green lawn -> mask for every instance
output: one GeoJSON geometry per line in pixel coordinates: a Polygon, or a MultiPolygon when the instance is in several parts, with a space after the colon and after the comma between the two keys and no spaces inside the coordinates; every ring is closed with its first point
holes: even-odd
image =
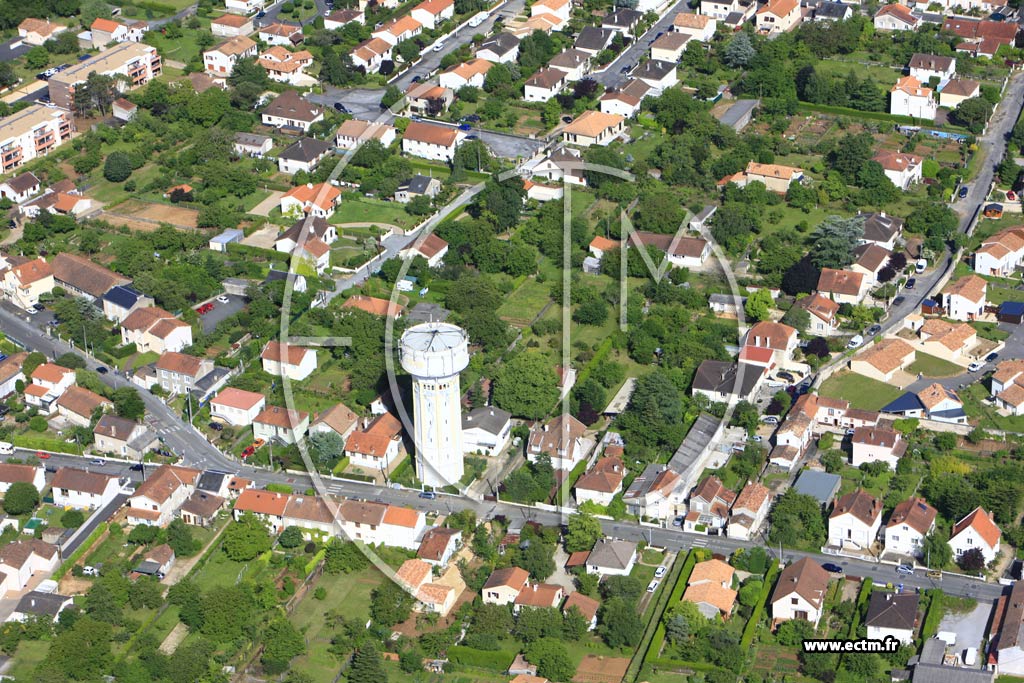
{"type": "Polygon", "coordinates": [[[13,666],[7,673],[13,680],[32,680],[32,670],[46,658],[50,645],[49,641],[29,640],[24,640],[19,643],[15,653],[13,666]]]}
{"type": "Polygon", "coordinates": [[[822,59],[815,64],[815,70],[819,73],[825,73],[845,77],[851,72],[855,72],[860,79],[869,76],[876,80],[879,84],[888,87],[894,84],[901,75],[901,70],[878,65],[866,65],[856,62],[849,62],[836,59],[822,59]]]}
{"type": "Polygon", "coordinates": [[[1001,416],[992,404],[982,404],[982,399],[987,398],[989,394],[985,387],[979,383],[975,383],[957,393],[964,402],[964,411],[973,421],[977,421],[979,426],[985,429],[995,429],[1016,432],[1024,432],[1024,416],[1001,416]]]}
{"type": "Polygon", "coordinates": [[[997,327],[996,323],[975,321],[970,323],[977,331],[978,337],[994,341],[1002,341],[1006,339],[1011,335],[1008,332],[1001,330],[997,327]]]}
{"type": "Polygon", "coordinates": [[[520,287],[507,296],[504,302],[498,309],[498,315],[512,323],[522,326],[528,325],[549,300],[550,287],[549,283],[539,283],[533,278],[527,278],[520,287]]]}
{"type": "Polygon", "coordinates": [[[402,204],[372,199],[349,193],[344,195],[341,206],[331,217],[331,222],[348,223],[364,222],[396,225],[403,228],[411,228],[420,222],[424,217],[418,217],[412,216],[405,211],[402,204]]]}
{"type": "Polygon", "coordinates": [[[247,574],[257,572],[265,566],[265,562],[260,558],[244,563],[232,561],[222,552],[218,550],[213,552],[206,564],[192,575],[192,579],[205,590],[215,586],[233,586],[247,574]]]}
{"type": "Polygon", "coordinates": [[[907,368],[908,372],[915,374],[919,373],[925,377],[932,378],[938,378],[955,376],[960,374],[965,370],[960,366],[945,360],[925,353],[917,352],[915,361],[907,368]]]}
{"type": "Polygon", "coordinates": [[[903,392],[897,387],[847,371],[841,371],[824,382],[819,393],[823,396],[843,399],[849,401],[852,407],[870,410],[877,410],[899,397],[903,392]]]}
{"type": "Polygon", "coordinates": [[[333,629],[327,623],[327,613],[332,612],[362,621],[369,617],[370,592],[384,579],[376,569],[371,568],[355,574],[323,575],[316,581],[316,587],[324,587],[327,592],[325,600],[316,600],[310,592],[292,615],[292,621],[299,630],[303,631],[308,644],[307,653],[292,662],[292,668],[310,674],[315,681],[333,681],[340,670],[340,662],[329,650],[333,629]]]}

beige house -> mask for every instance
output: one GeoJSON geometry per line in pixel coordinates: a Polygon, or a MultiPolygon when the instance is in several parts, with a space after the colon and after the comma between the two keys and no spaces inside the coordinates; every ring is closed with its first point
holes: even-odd
{"type": "Polygon", "coordinates": [[[793,181],[800,181],[803,177],[803,169],[776,164],[764,164],[752,161],[747,164],[743,171],[723,178],[718,182],[718,186],[723,186],[731,182],[741,187],[745,187],[750,182],[762,182],[768,190],[778,194],[785,195],[793,181]]]}
{"type": "Polygon", "coordinates": [[[780,34],[790,30],[800,23],[801,17],[800,4],[799,0],[771,0],[757,11],[755,16],[757,31],[762,34],[771,36],[780,34]]]}
{"type": "Polygon", "coordinates": [[[18,25],[18,34],[24,44],[36,46],[40,46],[48,40],[67,29],[67,27],[47,20],[35,18],[26,18],[18,25]]]}
{"type": "Polygon", "coordinates": [[[525,570],[514,566],[495,570],[486,581],[482,589],[482,600],[484,604],[508,605],[514,603],[519,594],[529,584],[529,573],[525,570]]]}
{"type": "Polygon", "coordinates": [[[99,452],[110,453],[129,459],[140,460],[144,454],[158,443],[157,437],[145,426],[128,419],[113,415],[107,414],[102,416],[93,429],[94,437],[94,450],[99,452]]]}
{"type": "Polygon", "coordinates": [[[888,383],[892,380],[897,371],[903,370],[915,360],[916,356],[914,348],[909,344],[901,339],[885,339],[850,360],[850,370],[869,378],[888,383]]]}
{"type": "Polygon", "coordinates": [[[854,252],[856,260],[850,267],[851,271],[864,275],[867,280],[867,285],[872,286],[878,283],[879,273],[888,263],[891,252],[878,244],[872,243],[866,243],[857,247],[854,252]]]}
{"type": "Polygon", "coordinates": [[[947,82],[942,88],[939,93],[939,106],[952,109],[958,106],[962,102],[967,99],[978,97],[980,93],[980,87],[978,82],[968,79],[954,79],[947,82]]]}
{"type": "Polygon", "coordinates": [[[167,352],[179,352],[193,343],[192,330],[190,325],[176,318],[170,313],[158,307],[152,306],[136,309],[121,322],[122,345],[135,344],[139,353],[152,352],[159,354],[167,352]]]}
{"type": "Polygon", "coordinates": [[[585,147],[594,145],[607,146],[624,131],[625,117],[615,114],[607,114],[597,111],[586,111],[562,130],[562,138],[564,142],[585,147]]]}
{"type": "Polygon", "coordinates": [[[2,283],[4,296],[17,306],[25,310],[29,310],[38,303],[41,295],[52,291],[55,285],[52,266],[41,257],[3,271],[2,283]]]}
{"type": "Polygon", "coordinates": [[[977,342],[977,334],[975,329],[967,323],[951,323],[938,318],[929,318],[922,326],[919,333],[922,351],[931,355],[955,362],[963,358],[977,342]]]}
{"type": "Polygon", "coordinates": [[[816,336],[830,336],[836,332],[838,325],[837,315],[839,308],[839,304],[817,292],[796,301],[794,305],[804,309],[809,313],[810,319],[807,330],[809,334],[816,336]]]}

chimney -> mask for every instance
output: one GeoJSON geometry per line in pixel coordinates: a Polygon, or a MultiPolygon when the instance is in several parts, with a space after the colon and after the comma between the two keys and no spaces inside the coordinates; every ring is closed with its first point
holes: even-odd
{"type": "Polygon", "coordinates": [[[307,183],[307,185],[306,185],[308,189],[312,189],[313,188],[313,184],[311,183],[307,183]]]}
{"type": "Polygon", "coordinates": [[[544,424],[543,427],[543,431],[546,432],[550,429],[549,428],[547,424],[544,424]]]}

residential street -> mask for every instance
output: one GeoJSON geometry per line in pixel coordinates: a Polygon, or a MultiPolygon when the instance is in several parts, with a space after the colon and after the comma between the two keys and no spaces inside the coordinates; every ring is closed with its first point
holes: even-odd
{"type": "Polygon", "coordinates": [[[687,0],[679,0],[674,6],[670,7],[652,27],[635,41],[601,72],[590,76],[609,89],[616,88],[623,84],[629,77],[628,73],[622,73],[622,69],[627,67],[630,71],[650,49],[650,45],[660,33],[664,33],[670,31],[675,16],[681,12],[691,12],[687,0]]]}

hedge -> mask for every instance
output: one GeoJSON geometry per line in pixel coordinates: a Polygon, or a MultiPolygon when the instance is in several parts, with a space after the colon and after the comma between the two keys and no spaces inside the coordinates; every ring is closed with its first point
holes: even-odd
{"type": "Polygon", "coordinates": [[[760,619],[770,595],[776,576],[779,571],[779,563],[778,559],[774,559],[766,574],[763,582],[761,591],[758,596],[758,600],[742,632],[740,643],[740,648],[745,651],[751,647],[760,619]]]}
{"type": "Polygon", "coordinates": [[[109,526],[109,522],[102,522],[96,528],[59,567],[52,577],[59,581],[84,554],[89,551],[102,534],[106,532],[109,526]]]}
{"type": "Polygon", "coordinates": [[[926,640],[931,637],[937,632],[939,624],[943,615],[943,592],[939,589],[929,589],[923,592],[929,596],[929,603],[927,612],[921,627],[920,637],[922,641],[926,640]]]}
{"type": "Polygon", "coordinates": [[[557,505],[561,505],[562,501],[571,499],[571,490],[578,479],[584,472],[588,463],[586,458],[573,468],[568,476],[563,482],[561,487],[557,490],[553,504],[557,505]]]}
{"type": "Polygon", "coordinates": [[[923,128],[948,131],[968,135],[973,135],[966,128],[950,125],[936,125],[930,121],[907,116],[896,115],[880,112],[862,111],[843,107],[800,102],[798,110],[830,114],[845,115],[858,118],[869,119],[883,122],[919,126],[923,128]]]}
{"type": "Polygon", "coordinates": [[[505,651],[487,651],[465,646],[450,646],[447,651],[448,660],[456,664],[490,670],[500,673],[506,672],[517,654],[505,651]]]}
{"type": "Polygon", "coordinates": [[[578,385],[588,379],[594,367],[605,359],[611,351],[613,342],[612,337],[606,337],[600,344],[593,357],[589,360],[584,368],[580,372],[575,383],[578,385]]]}
{"type": "Polygon", "coordinates": [[[304,567],[304,575],[308,577],[317,565],[325,556],[326,550],[325,548],[321,548],[304,567]]]}
{"type": "Polygon", "coordinates": [[[78,455],[82,455],[82,448],[76,443],[68,443],[63,440],[25,434],[15,434],[10,437],[13,445],[20,448],[32,450],[37,450],[78,455]]]}
{"type": "MultiPolygon", "coordinates": [[[[695,551],[690,551],[684,561],[678,577],[669,596],[666,608],[679,602],[687,586],[687,581],[697,560],[695,551]]],[[[660,655],[666,635],[666,629],[663,621],[659,617],[659,622],[645,656],[644,664],[660,655]]]]}
{"type": "MultiPolygon", "coordinates": [[[[694,662],[679,660],[668,658],[656,658],[645,662],[645,668],[648,666],[666,669],[688,669],[697,672],[728,671],[709,662],[694,662]]],[[[729,672],[731,676],[735,676],[734,672],[729,672]]]]}
{"type": "Polygon", "coordinates": [[[115,358],[122,359],[137,353],[137,347],[135,343],[131,343],[127,345],[116,347],[108,353],[115,358]]]}

